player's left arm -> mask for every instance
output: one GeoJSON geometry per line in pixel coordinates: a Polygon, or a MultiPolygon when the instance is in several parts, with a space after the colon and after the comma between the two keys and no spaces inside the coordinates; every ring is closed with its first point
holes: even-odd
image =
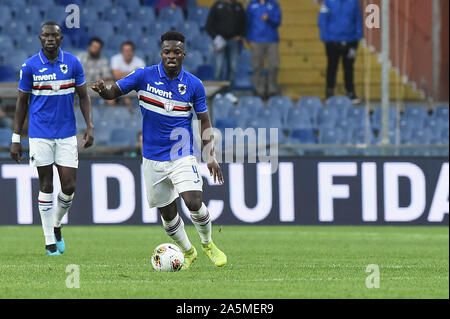
{"type": "Polygon", "coordinates": [[[77,86],[75,90],[80,100],[80,108],[86,122],[87,127],[84,133],[83,139],[84,141],[83,148],[88,148],[93,144],[94,138],[94,125],[93,121],[91,101],[89,96],[87,92],[87,87],[85,83],[80,86],[77,86]]]}
{"type": "Polygon", "coordinates": [[[210,172],[210,175],[214,177],[214,182],[218,181],[220,184],[224,184],[223,176],[219,165],[215,157],[215,153],[214,134],[209,115],[208,111],[201,113],[197,113],[197,117],[200,121],[201,138],[203,142],[205,148],[207,148],[208,152],[207,166],[210,172]]]}

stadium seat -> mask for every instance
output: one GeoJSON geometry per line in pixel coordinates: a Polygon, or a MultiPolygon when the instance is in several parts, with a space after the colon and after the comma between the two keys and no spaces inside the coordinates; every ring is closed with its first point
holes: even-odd
{"type": "Polygon", "coordinates": [[[11,145],[11,141],[12,131],[10,128],[0,128],[0,147],[8,147],[11,145]]]}
{"type": "Polygon", "coordinates": [[[286,128],[289,130],[302,129],[313,129],[313,125],[308,111],[306,108],[300,108],[296,107],[298,108],[291,108],[288,112],[286,124],[286,128]]]}
{"type": "Polygon", "coordinates": [[[213,115],[215,119],[223,118],[227,118],[230,111],[234,106],[233,104],[229,99],[224,97],[219,97],[221,98],[214,98],[212,102],[213,106],[213,115]]]}
{"type": "Polygon", "coordinates": [[[349,139],[349,143],[354,145],[363,144],[373,144],[374,142],[374,137],[372,132],[370,129],[366,129],[362,127],[355,127],[351,132],[349,139]]]}
{"type": "Polygon", "coordinates": [[[47,6],[49,7],[44,6],[40,6],[41,10],[42,13],[43,11],[44,20],[49,21],[54,21],[58,23],[65,20],[67,14],[65,11],[65,7],[63,6],[58,6],[52,5],[54,6],[47,6]]]}
{"type": "Polygon", "coordinates": [[[156,6],[156,4],[161,0],[142,0],[142,4],[145,6],[152,6],[152,7],[156,6]]]}
{"type": "Polygon", "coordinates": [[[367,122],[369,122],[368,124],[370,125],[370,120],[367,115],[367,112],[365,107],[359,107],[353,106],[348,109],[346,116],[347,120],[350,122],[353,127],[358,127],[362,128],[366,127],[367,122]]]}
{"type": "Polygon", "coordinates": [[[201,29],[205,26],[209,13],[209,8],[207,7],[198,6],[196,7],[188,7],[187,10],[187,16],[188,20],[192,21],[196,21],[200,27],[201,29]]]}
{"type": "Polygon", "coordinates": [[[317,123],[316,123],[318,111],[323,107],[322,101],[317,97],[311,96],[309,97],[303,97],[298,100],[297,105],[299,107],[306,108],[308,111],[313,125],[316,127],[317,123]]]}
{"type": "Polygon", "coordinates": [[[183,12],[181,8],[178,8],[174,9],[170,7],[163,7],[160,11],[158,16],[158,20],[161,21],[170,21],[173,26],[173,24],[177,25],[181,25],[184,21],[184,16],[183,12]]]}
{"type": "Polygon", "coordinates": [[[218,129],[224,134],[226,128],[234,128],[236,125],[233,119],[229,118],[218,118],[214,120],[214,128],[216,128],[218,129]]]}
{"type": "Polygon", "coordinates": [[[87,24],[91,24],[95,23],[99,20],[102,9],[100,9],[102,8],[81,6],[80,9],[80,23],[82,28],[85,28],[87,24]]]}
{"type": "Polygon", "coordinates": [[[0,35],[0,49],[1,51],[6,50],[12,49],[14,48],[14,44],[12,39],[7,35],[0,35]]]}
{"type": "Polygon", "coordinates": [[[155,13],[153,8],[144,6],[140,6],[139,8],[130,12],[130,21],[135,22],[133,23],[139,22],[143,22],[150,28],[152,23],[156,20],[155,13]]]}
{"type": "Polygon", "coordinates": [[[240,98],[238,103],[238,107],[244,108],[249,112],[256,115],[263,106],[263,102],[261,98],[256,96],[245,96],[240,98]]]}
{"type": "Polygon", "coordinates": [[[263,120],[267,121],[268,128],[269,127],[276,127],[281,129],[283,127],[283,123],[278,111],[274,108],[266,107],[261,107],[257,114],[257,120],[265,119],[263,120]]]}
{"type": "Polygon", "coordinates": [[[203,58],[202,54],[198,51],[192,50],[194,51],[188,51],[185,58],[183,62],[183,68],[187,71],[196,75],[198,67],[203,64],[203,58]]]}
{"type": "Polygon", "coordinates": [[[146,33],[152,35],[159,37],[164,33],[172,29],[171,25],[167,22],[163,21],[155,21],[150,27],[146,29],[146,33]]]}
{"type": "Polygon", "coordinates": [[[197,70],[197,76],[203,81],[213,81],[214,79],[214,69],[213,65],[207,64],[202,64],[204,65],[200,65],[197,70]]]}
{"type": "Polygon", "coordinates": [[[403,116],[401,117],[404,118],[410,122],[414,123],[417,127],[423,127],[424,122],[426,121],[429,116],[428,115],[426,108],[422,106],[410,106],[405,109],[403,116]]]}
{"type": "Polygon", "coordinates": [[[83,3],[83,0],[57,0],[56,2],[58,5],[67,6],[71,4],[75,4],[81,7],[83,3]]]}
{"type": "Polygon", "coordinates": [[[10,35],[17,39],[17,38],[21,38],[27,36],[28,32],[26,27],[23,23],[16,21],[11,21],[10,23],[5,25],[2,29],[2,33],[10,35]]]}
{"type": "Polygon", "coordinates": [[[441,119],[446,123],[448,128],[449,118],[449,106],[447,105],[440,105],[436,107],[433,113],[433,117],[440,119],[441,119]]]}
{"type": "Polygon", "coordinates": [[[1,65],[0,63],[0,82],[15,82],[18,80],[14,68],[8,65],[1,65]]]}
{"type": "Polygon", "coordinates": [[[200,30],[198,24],[194,21],[185,21],[179,25],[179,31],[185,35],[187,40],[187,41],[191,42],[191,39],[197,38],[200,34],[200,30]]]}
{"type": "MultiPolygon", "coordinates": [[[[381,123],[382,116],[382,112],[381,105],[380,107],[376,107],[372,115],[371,120],[371,124],[372,128],[376,131],[380,131],[381,129],[382,121],[381,123]]],[[[396,126],[397,120],[397,111],[396,107],[390,105],[389,110],[389,128],[390,130],[394,130],[396,126]]]]}
{"type": "MultiPolygon", "coordinates": [[[[55,1],[53,0],[38,0],[40,1],[36,1],[34,2],[38,2],[40,7],[43,8],[48,8],[54,6],[55,6],[55,1]]],[[[29,2],[31,2],[30,0],[29,2]]]]}
{"type": "Polygon", "coordinates": [[[4,26],[6,24],[10,22],[11,19],[12,21],[12,14],[10,9],[6,6],[0,6],[0,28],[4,26]]]}
{"type": "Polygon", "coordinates": [[[104,12],[105,9],[110,8],[114,6],[111,0],[86,0],[86,1],[85,5],[88,7],[95,7],[104,12]]]}
{"type": "Polygon", "coordinates": [[[335,125],[338,119],[337,111],[336,108],[327,107],[323,107],[325,108],[320,109],[317,115],[317,121],[316,123],[318,128],[321,130],[324,128],[331,128],[335,127],[335,125]]]}
{"type": "Polygon", "coordinates": [[[115,146],[122,147],[133,146],[137,145],[137,141],[135,132],[134,131],[130,129],[120,128],[115,128],[113,129],[112,129],[108,143],[109,146],[115,146]]]}
{"type": "MultiPolygon", "coordinates": [[[[104,39],[107,39],[114,35],[114,30],[113,26],[110,22],[106,21],[97,21],[97,22],[93,24],[88,26],[88,38],[97,37],[104,39]]],[[[106,46],[109,43],[105,43],[106,46]]]]}
{"type": "Polygon", "coordinates": [[[248,109],[247,109],[240,107],[233,107],[230,111],[229,116],[232,120],[233,119],[237,127],[245,128],[247,126],[248,118],[248,109]]]}
{"type": "Polygon", "coordinates": [[[41,44],[40,40],[35,36],[28,36],[26,37],[25,37],[18,42],[18,48],[34,54],[38,52],[41,48],[42,47],[41,44]]]}
{"type": "Polygon", "coordinates": [[[120,52],[121,44],[124,42],[129,40],[127,36],[123,35],[115,34],[117,35],[111,35],[106,39],[105,44],[105,48],[113,50],[116,50],[116,54],[120,52]]]}
{"type": "Polygon", "coordinates": [[[250,50],[243,49],[239,57],[238,66],[239,69],[242,69],[247,71],[251,73],[252,71],[253,73],[253,69],[251,65],[251,55],[250,50]]]}
{"type": "Polygon", "coordinates": [[[342,141],[344,136],[344,132],[340,129],[331,128],[327,128],[320,131],[319,138],[319,143],[322,144],[344,144],[342,141]]]}
{"type": "Polygon", "coordinates": [[[127,12],[131,12],[130,13],[137,10],[141,7],[140,1],[138,0],[115,0],[115,4],[127,10],[127,12]]]}
{"type": "Polygon", "coordinates": [[[316,138],[312,129],[308,129],[304,128],[306,129],[295,129],[292,131],[290,136],[298,142],[302,144],[316,144],[316,138]]]}
{"type": "Polygon", "coordinates": [[[124,11],[122,7],[114,7],[110,8],[105,8],[101,14],[101,16],[103,20],[113,22],[117,24],[117,23],[124,24],[128,22],[128,18],[125,11],[124,11]]]}
{"type": "Polygon", "coordinates": [[[274,96],[270,98],[269,99],[268,104],[267,102],[268,107],[273,108],[276,110],[278,115],[283,122],[284,123],[286,122],[289,110],[293,108],[293,104],[292,100],[288,97],[284,96],[274,96]]]}
{"type": "Polygon", "coordinates": [[[327,106],[334,105],[338,106],[351,107],[352,105],[350,98],[349,98],[346,96],[333,96],[327,99],[327,106]]]}
{"type": "Polygon", "coordinates": [[[22,64],[27,60],[30,55],[26,53],[26,51],[18,49],[14,51],[14,55],[12,55],[8,56],[5,60],[6,64],[10,65],[14,70],[16,72],[18,72],[21,68],[22,64]]]}

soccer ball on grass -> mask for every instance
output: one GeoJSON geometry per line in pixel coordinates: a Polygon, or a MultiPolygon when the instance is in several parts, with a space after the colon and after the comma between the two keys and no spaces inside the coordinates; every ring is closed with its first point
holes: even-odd
{"type": "Polygon", "coordinates": [[[155,248],[152,254],[151,261],[153,268],[157,271],[170,272],[177,271],[181,269],[184,262],[184,256],[182,252],[179,247],[173,244],[165,243],[160,245],[155,248]]]}

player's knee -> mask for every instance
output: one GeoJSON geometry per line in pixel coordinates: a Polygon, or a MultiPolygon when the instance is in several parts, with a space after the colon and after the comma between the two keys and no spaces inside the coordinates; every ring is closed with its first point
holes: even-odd
{"type": "Polygon", "coordinates": [[[202,205],[202,198],[199,196],[194,196],[184,200],[187,207],[190,211],[199,211],[202,205]]]}
{"type": "Polygon", "coordinates": [[[42,181],[41,180],[40,187],[40,191],[44,193],[52,193],[53,191],[53,186],[52,182],[42,181]]]}
{"type": "Polygon", "coordinates": [[[61,190],[64,194],[69,195],[73,194],[75,192],[75,188],[76,184],[75,181],[69,181],[71,182],[66,182],[65,184],[61,186],[61,190]]]}

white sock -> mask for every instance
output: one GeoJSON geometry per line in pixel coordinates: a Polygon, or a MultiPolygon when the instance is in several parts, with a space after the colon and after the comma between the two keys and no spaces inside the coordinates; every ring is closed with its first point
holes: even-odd
{"type": "Polygon", "coordinates": [[[192,246],[186,233],[184,227],[184,223],[178,213],[177,213],[176,217],[170,221],[166,221],[162,218],[164,228],[166,232],[183,251],[191,250],[192,246]]]}
{"type": "Polygon", "coordinates": [[[53,225],[53,205],[52,201],[53,197],[52,193],[47,193],[39,192],[38,203],[39,211],[40,213],[42,226],[44,234],[45,240],[46,245],[55,244],[54,232],[53,225]]]}
{"type": "Polygon", "coordinates": [[[208,210],[205,204],[203,202],[200,210],[196,211],[190,211],[190,216],[192,221],[195,226],[203,244],[208,244],[211,240],[211,232],[212,234],[211,219],[208,210]]]}
{"type": "Polygon", "coordinates": [[[74,194],[68,195],[65,194],[61,191],[58,195],[58,197],[57,204],[55,208],[54,221],[54,227],[59,227],[61,226],[61,222],[63,218],[68,211],[72,204],[72,201],[74,194]]]}

